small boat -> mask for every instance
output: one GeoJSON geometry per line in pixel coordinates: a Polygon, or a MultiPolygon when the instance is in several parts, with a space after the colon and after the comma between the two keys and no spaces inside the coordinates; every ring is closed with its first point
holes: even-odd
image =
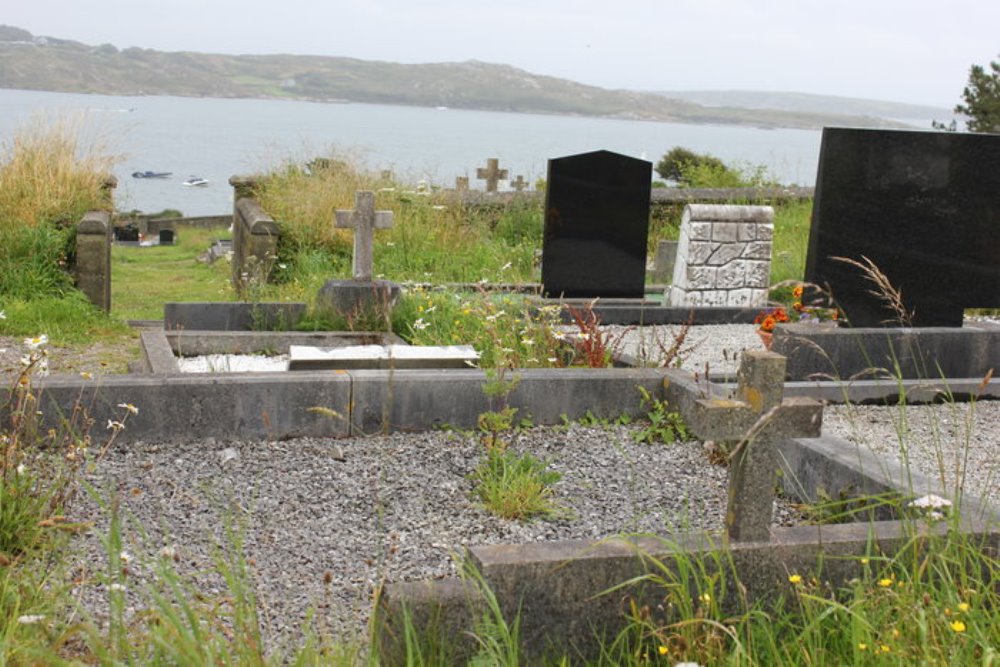
{"type": "Polygon", "coordinates": [[[132,173],[132,178],[166,178],[172,175],[172,172],[156,172],[146,170],[148,171],[137,171],[132,173]]]}
{"type": "Polygon", "coordinates": [[[193,187],[202,186],[206,186],[210,183],[207,179],[201,177],[195,176],[191,176],[182,183],[185,186],[193,187]]]}

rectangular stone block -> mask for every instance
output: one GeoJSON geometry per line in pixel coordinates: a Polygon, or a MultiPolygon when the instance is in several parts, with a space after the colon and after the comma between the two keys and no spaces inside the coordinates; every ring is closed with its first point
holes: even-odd
{"type": "Polygon", "coordinates": [[[770,261],[772,250],[772,245],[770,241],[754,241],[756,242],[747,243],[744,247],[742,255],[744,258],[764,260],[770,261]]]}
{"type": "Polygon", "coordinates": [[[727,306],[734,307],[749,307],[752,305],[751,301],[752,293],[750,289],[743,288],[745,289],[739,289],[731,290],[728,294],[727,306]]]}
{"type": "Polygon", "coordinates": [[[756,230],[757,224],[749,222],[747,223],[739,223],[738,226],[737,237],[738,241],[743,242],[752,241],[756,240],[756,230]]]}
{"type": "Polygon", "coordinates": [[[716,284],[716,288],[732,289],[741,288],[746,285],[746,262],[742,260],[736,260],[718,269],[716,284]]]}
{"type": "Polygon", "coordinates": [[[712,288],[716,283],[717,268],[698,266],[688,266],[686,284],[689,289],[697,289],[712,288]]]}
{"type": "Polygon", "coordinates": [[[712,240],[718,242],[729,243],[737,241],[737,229],[738,225],[730,222],[713,222],[712,229],[712,240]]]}
{"type": "Polygon", "coordinates": [[[701,292],[702,296],[702,301],[701,305],[708,307],[722,307],[727,305],[728,292],[724,290],[705,290],[701,292]]]}
{"type": "Polygon", "coordinates": [[[770,261],[760,261],[746,260],[745,267],[744,285],[748,287],[760,289],[765,292],[765,301],[767,291],[770,281],[770,261]]]}
{"type": "MultiPolygon", "coordinates": [[[[691,240],[708,241],[713,240],[712,233],[713,224],[710,222],[691,222],[690,227],[691,232],[690,235],[691,240]]],[[[682,229],[684,226],[682,223],[682,229]]]]}

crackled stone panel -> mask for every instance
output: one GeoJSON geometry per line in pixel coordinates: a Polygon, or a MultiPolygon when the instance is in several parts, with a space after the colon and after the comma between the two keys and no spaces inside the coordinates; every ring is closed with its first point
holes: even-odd
{"type": "Polygon", "coordinates": [[[773,230],[773,208],[764,206],[708,205],[692,204],[686,207],[683,216],[672,283],[667,292],[668,302],[674,306],[719,306],[762,307],[766,305],[768,293],[773,230]]]}

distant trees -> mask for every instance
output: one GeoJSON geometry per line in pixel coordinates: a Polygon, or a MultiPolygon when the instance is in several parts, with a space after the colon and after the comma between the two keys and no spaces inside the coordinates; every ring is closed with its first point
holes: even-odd
{"type": "MultiPolygon", "coordinates": [[[[969,131],[985,133],[989,132],[1000,133],[1000,61],[991,61],[989,73],[982,65],[973,65],[970,69],[968,82],[963,91],[962,98],[964,102],[955,106],[954,113],[966,116],[966,126],[969,131]]],[[[953,121],[948,125],[936,122],[933,124],[936,129],[955,130],[957,123],[953,121]]]]}
{"type": "Polygon", "coordinates": [[[759,166],[745,168],[729,166],[715,156],[695,152],[683,147],[674,147],[663,156],[654,168],[658,175],[663,179],[677,183],[681,187],[722,188],[757,187],[775,185],[774,181],[769,178],[765,167],[759,166]]]}
{"type": "Polygon", "coordinates": [[[969,117],[966,123],[969,131],[974,132],[1000,132],[1000,61],[992,61],[989,66],[991,71],[987,73],[984,67],[979,65],[973,65],[970,69],[969,80],[961,95],[965,103],[955,106],[955,112],[969,117]]]}

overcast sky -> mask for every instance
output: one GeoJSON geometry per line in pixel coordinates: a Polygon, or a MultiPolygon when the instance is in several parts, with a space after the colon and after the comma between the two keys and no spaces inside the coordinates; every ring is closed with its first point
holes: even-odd
{"type": "Polygon", "coordinates": [[[609,88],[644,90],[711,90],[726,89],[792,91],[929,104],[949,108],[957,103],[971,66],[1000,58],[1000,3],[995,0],[754,0],[267,0],[4,0],[0,22],[28,29],[34,34],[68,38],[86,43],[222,53],[327,55],[415,63],[477,59],[609,88]]]}

